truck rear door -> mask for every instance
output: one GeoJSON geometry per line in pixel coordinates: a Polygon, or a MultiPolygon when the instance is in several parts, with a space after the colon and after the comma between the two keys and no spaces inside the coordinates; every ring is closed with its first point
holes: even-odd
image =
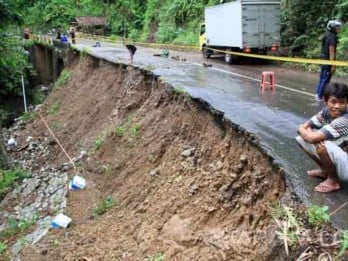
{"type": "Polygon", "coordinates": [[[275,2],[263,3],[257,3],[253,2],[251,3],[243,3],[242,8],[242,23],[243,45],[245,47],[264,49],[270,47],[274,44],[279,44],[280,36],[280,4],[275,2]]]}

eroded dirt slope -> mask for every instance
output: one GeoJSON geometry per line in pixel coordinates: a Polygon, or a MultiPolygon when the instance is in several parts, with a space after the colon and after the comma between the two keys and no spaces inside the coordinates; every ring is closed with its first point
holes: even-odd
{"type": "MultiPolygon", "coordinates": [[[[213,112],[201,102],[174,91],[169,85],[162,83],[151,74],[136,68],[111,64],[86,56],[66,70],[73,73],[68,83],[53,90],[40,111],[60,141],[71,157],[79,155],[82,150],[88,151],[88,156],[69,175],[78,173],[87,179],[87,186],[85,190],[70,192],[65,213],[74,220],[69,228],[58,230],[51,229],[48,235],[35,245],[26,247],[22,254],[22,260],[144,260],[148,257],[162,257],[166,260],[270,260],[282,249],[275,233],[276,227],[270,213],[270,207],[284,195],[285,185],[282,175],[272,168],[268,159],[248,141],[248,136],[242,132],[234,130],[229,123],[222,120],[221,115],[213,112]],[[93,215],[95,207],[108,196],[114,204],[104,215],[93,215]]],[[[58,165],[68,160],[56,143],[52,142],[50,146],[51,153],[47,157],[38,159],[39,166],[58,165]]],[[[22,131],[37,138],[50,137],[49,132],[38,117],[22,131]]]]}

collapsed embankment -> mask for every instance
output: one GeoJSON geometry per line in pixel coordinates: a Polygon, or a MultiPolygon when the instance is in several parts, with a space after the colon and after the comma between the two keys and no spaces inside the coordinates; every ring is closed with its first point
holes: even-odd
{"type": "MultiPolygon", "coordinates": [[[[43,239],[34,245],[27,246],[22,252],[22,260],[143,260],[149,257],[163,257],[168,260],[279,260],[284,253],[275,232],[277,228],[271,216],[271,207],[284,197],[286,186],[280,171],[272,167],[270,159],[253,144],[249,135],[237,129],[202,101],[192,99],[183,93],[174,90],[170,85],[163,83],[154,75],[141,69],[119,64],[114,64],[90,57],[79,58],[66,70],[72,73],[66,85],[54,88],[40,111],[62,145],[71,157],[79,156],[83,150],[89,153],[67,174],[71,176],[78,173],[87,180],[87,189],[69,192],[68,205],[64,212],[74,220],[69,228],[58,230],[51,229],[43,239]],[[95,210],[99,203],[108,201],[113,203],[104,205],[105,214],[99,216],[95,210]]],[[[37,118],[21,130],[17,130],[18,141],[23,144],[28,135],[37,140],[48,139],[49,152],[37,158],[32,170],[33,175],[43,167],[60,166],[69,160],[54,140],[41,119],[37,118]]]]}

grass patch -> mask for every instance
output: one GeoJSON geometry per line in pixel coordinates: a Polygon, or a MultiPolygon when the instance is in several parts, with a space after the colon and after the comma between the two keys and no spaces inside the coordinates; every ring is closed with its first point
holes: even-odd
{"type": "Polygon", "coordinates": [[[72,72],[65,70],[63,70],[60,75],[58,79],[55,81],[54,86],[56,88],[58,88],[63,85],[67,83],[71,77],[72,76],[72,72]]]}
{"type": "Polygon", "coordinates": [[[22,180],[31,176],[29,172],[23,170],[18,168],[13,168],[15,169],[7,170],[0,170],[0,200],[2,200],[8,192],[12,190],[17,183],[22,180]]]}
{"type": "Polygon", "coordinates": [[[114,134],[119,137],[122,137],[127,133],[130,137],[135,138],[138,134],[139,131],[141,127],[139,124],[131,125],[132,119],[133,118],[129,117],[127,119],[122,125],[115,128],[114,134]]]}
{"type": "Polygon", "coordinates": [[[155,256],[153,256],[146,258],[146,261],[163,261],[165,257],[166,256],[162,253],[160,253],[156,254],[155,256]]]}
{"type": "Polygon", "coordinates": [[[33,112],[27,112],[23,113],[20,117],[21,120],[25,122],[30,122],[36,119],[37,117],[37,113],[33,112]]]}
{"type": "Polygon", "coordinates": [[[97,207],[93,209],[93,216],[102,215],[106,213],[109,209],[113,207],[116,203],[115,199],[114,199],[110,196],[108,196],[100,202],[98,203],[97,207]]]}
{"type": "Polygon", "coordinates": [[[79,53],[81,58],[87,57],[91,51],[91,49],[89,48],[84,47],[84,49],[83,47],[81,51],[81,49],[76,49],[79,53]]]}
{"type": "Polygon", "coordinates": [[[0,241],[0,255],[3,255],[5,251],[7,248],[7,246],[4,242],[0,241]]]}
{"type": "Polygon", "coordinates": [[[31,99],[33,104],[42,104],[44,101],[46,97],[44,93],[39,89],[41,88],[36,88],[32,90],[27,91],[29,92],[28,93],[31,99]]]}
{"type": "Polygon", "coordinates": [[[60,107],[60,103],[58,102],[54,102],[49,109],[49,113],[52,114],[53,114],[57,113],[60,107]]]}
{"type": "Polygon", "coordinates": [[[185,89],[181,87],[177,88],[173,88],[175,89],[173,90],[175,94],[182,94],[186,93],[185,89]]]}
{"type": "Polygon", "coordinates": [[[140,131],[141,126],[139,125],[134,125],[136,126],[132,126],[129,130],[131,138],[132,137],[136,137],[138,133],[139,129],[140,131]]]}
{"type": "Polygon", "coordinates": [[[317,205],[312,205],[307,209],[308,221],[311,225],[316,226],[320,225],[329,221],[330,217],[329,212],[328,214],[329,207],[327,206],[323,206],[321,207],[317,205]]]}
{"type": "Polygon", "coordinates": [[[55,122],[52,124],[52,128],[55,130],[62,130],[63,128],[63,124],[59,122],[55,122]]]}
{"type": "Polygon", "coordinates": [[[289,248],[295,247],[298,242],[299,237],[300,233],[299,231],[300,229],[300,225],[296,215],[293,209],[285,206],[280,205],[272,209],[272,215],[278,226],[278,231],[277,229],[276,233],[278,237],[284,244],[286,254],[289,255],[289,248]]]}
{"type": "Polygon", "coordinates": [[[26,230],[36,223],[37,219],[38,221],[38,217],[35,213],[30,219],[19,219],[21,220],[10,219],[7,221],[8,225],[8,227],[4,229],[4,230],[0,232],[0,240],[5,240],[3,239],[8,238],[16,235],[21,232],[26,230]]]}
{"type": "Polygon", "coordinates": [[[95,150],[99,150],[102,146],[104,143],[104,139],[102,138],[97,138],[95,142],[94,143],[94,148],[95,150]]]}
{"type": "Polygon", "coordinates": [[[125,127],[124,127],[120,126],[122,127],[117,127],[115,130],[115,135],[119,137],[122,137],[125,133],[126,130],[125,127]]]}
{"type": "Polygon", "coordinates": [[[339,256],[340,256],[344,255],[346,251],[348,248],[348,230],[343,231],[341,233],[339,243],[340,241],[340,249],[338,255],[339,256]]]}

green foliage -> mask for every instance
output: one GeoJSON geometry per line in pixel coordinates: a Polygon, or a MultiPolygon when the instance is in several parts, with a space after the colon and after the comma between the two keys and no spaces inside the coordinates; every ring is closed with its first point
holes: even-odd
{"type": "Polygon", "coordinates": [[[348,19],[348,0],[338,0],[336,6],[337,14],[337,18],[342,19],[340,20],[347,21],[348,19]]]}
{"type": "Polygon", "coordinates": [[[23,231],[24,231],[34,225],[38,219],[38,215],[36,214],[35,214],[29,219],[21,219],[17,220],[13,219],[12,218],[7,221],[8,225],[5,229],[0,232],[0,240],[3,240],[9,237],[10,237],[14,236],[23,231]]]}
{"type": "Polygon", "coordinates": [[[37,115],[37,113],[33,112],[27,112],[23,113],[20,117],[21,120],[25,122],[30,122],[36,119],[37,115]]]}
{"type": "Polygon", "coordinates": [[[95,150],[99,150],[102,146],[104,143],[104,139],[102,138],[97,138],[94,144],[94,148],[95,150]]]}
{"type": "Polygon", "coordinates": [[[13,23],[18,24],[20,24],[22,21],[21,16],[18,9],[17,9],[15,4],[14,1],[0,0],[0,30],[1,30],[7,27],[13,23]]]}
{"type": "Polygon", "coordinates": [[[174,93],[179,94],[185,94],[186,92],[184,88],[182,87],[177,87],[179,88],[175,88],[173,89],[174,93]]]}
{"type": "Polygon", "coordinates": [[[0,200],[2,200],[7,193],[13,189],[16,184],[20,181],[26,178],[30,177],[30,173],[28,173],[28,172],[18,168],[13,168],[15,169],[5,170],[0,170],[0,200]]]}
{"type": "Polygon", "coordinates": [[[141,126],[139,125],[134,125],[136,126],[132,126],[129,131],[130,131],[130,136],[132,137],[136,137],[138,133],[139,129],[140,131],[141,126]]]}
{"type": "Polygon", "coordinates": [[[26,24],[31,27],[35,31],[45,31],[49,29],[54,28],[64,29],[68,28],[69,23],[75,15],[76,9],[75,9],[72,1],[68,0],[51,0],[49,1],[38,1],[32,6],[27,9],[26,16],[26,24]]]}
{"type": "Polygon", "coordinates": [[[42,104],[46,96],[44,94],[40,89],[41,88],[33,88],[35,89],[30,89],[27,91],[29,98],[30,96],[31,102],[31,103],[36,105],[38,104],[42,104]]]}
{"type": "Polygon", "coordinates": [[[123,137],[126,133],[128,133],[130,137],[135,138],[137,135],[141,127],[142,126],[138,124],[132,125],[132,118],[130,115],[125,122],[120,126],[117,126],[115,129],[114,134],[119,137],[123,137]]]}
{"type": "Polygon", "coordinates": [[[122,137],[124,134],[126,130],[125,128],[121,126],[122,127],[116,127],[115,131],[115,135],[119,137],[122,137]]]}
{"type": "Polygon", "coordinates": [[[60,107],[60,103],[58,102],[54,102],[49,109],[48,113],[49,112],[51,114],[56,114],[58,111],[60,107]]]}
{"type": "Polygon", "coordinates": [[[0,255],[3,255],[5,251],[7,248],[6,244],[4,242],[0,241],[0,255]]]}
{"type": "Polygon", "coordinates": [[[297,244],[300,232],[299,231],[299,226],[300,228],[299,222],[296,215],[293,210],[294,209],[281,205],[277,205],[276,207],[272,209],[272,214],[278,226],[278,230],[276,232],[280,240],[284,242],[286,252],[288,253],[288,246],[293,247],[297,244]]]}
{"type": "Polygon", "coordinates": [[[54,85],[55,88],[58,88],[63,85],[67,83],[71,77],[72,76],[72,72],[65,70],[63,70],[54,85]]]}
{"type": "MultiPolygon", "coordinates": [[[[20,94],[22,89],[22,83],[21,78],[22,76],[26,77],[25,72],[28,72],[32,69],[28,62],[28,57],[25,50],[23,46],[23,41],[13,34],[14,33],[6,32],[0,30],[0,39],[1,43],[0,48],[0,52],[7,55],[0,55],[0,86],[2,86],[0,89],[0,98],[12,95],[12,96],[20,94]]],[[[27,83],[26,78],[25,79],[25,83],[27,83]]]]}
{"type": "Polygon", "coordinates": [[[288,46],[291,50],[290,54],[303,54],[302,52],[306,49],[310,50],[315,46],[320,45],[318,38],[326,29],[326,23],[335,16],[333,9],[338,0],[331,0],[319,2],[296,0],[282,0],[281,17],[282,25],[281,29],[282,33],[281,38],[282,41],[281,46],[288,46]]]}
{"type": "Polygon", "coordinates": [[[346,251],[348,248],[348,230],[344,230],[346,231],[342,231],[340,237],[340,249],[338,255],[339,256],[340,256],[344,255],[346,251]]]}
{"type": "Polygon", "coordinates": [[[100,202],[97,206],[97,207],[93,209],[93,215],[102,215],[104,214],[117,203],[111,196],[108,196],[100,202]]]}
{"type": "Polygon", "coordinates": [[[146,258],[146,261],[163,261],[165,259],[165,255],[163,253],[159,253],[154,256],[146,258]]]}
{"type": "Polygon", "coordinates": [[[52,128],[55,130],[62,130],[64,125],[62,123],[58,122],[54,122],[52,125],[52,128]]]}
{"type": "Polygon", "coordinates": [[[323,206],[321,207],[317,205],[311,205],[307,210],[308,219],[309,223],[315,226],[317,226],[324,223],[329,221],[330,217],[329,213],[328,212],[328,206],[323,206]]]}

